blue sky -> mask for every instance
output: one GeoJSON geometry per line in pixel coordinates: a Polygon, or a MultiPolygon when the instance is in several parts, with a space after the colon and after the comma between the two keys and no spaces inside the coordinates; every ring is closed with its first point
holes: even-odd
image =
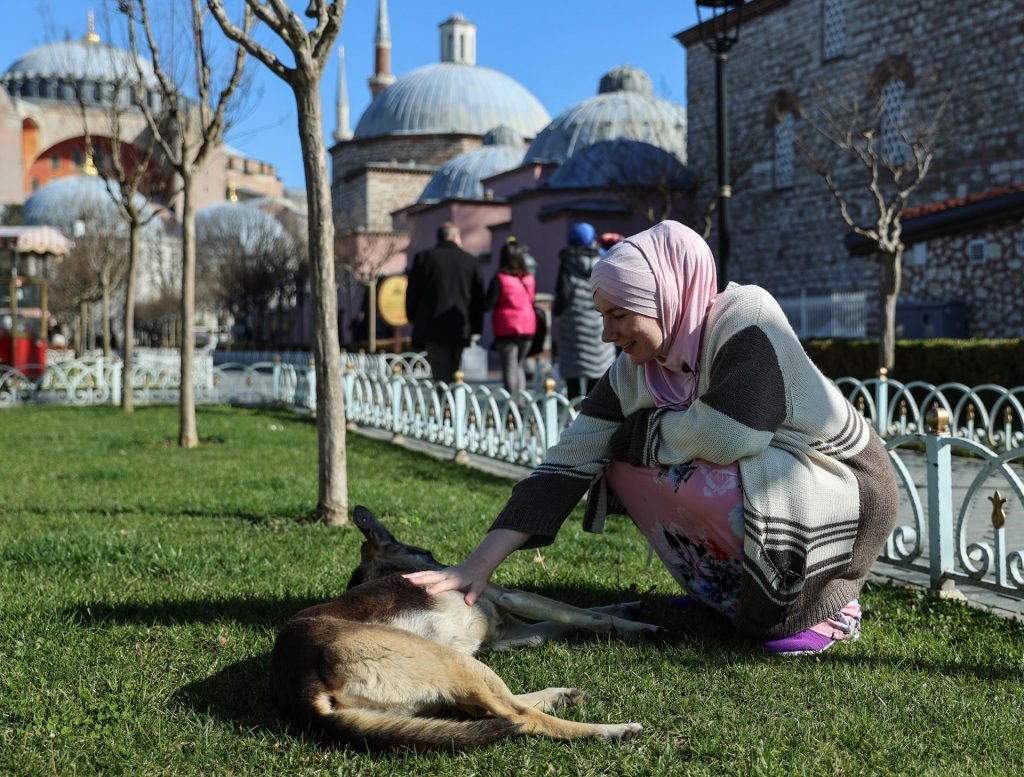
{"type": "MultiPolygon", "coordinates": [[[[695,9],[692,0],[520,0],[505,3],[493,0],[389,0],[392,41],[392,70],[398,76],[439,59],[439,23],[457,11],[477,25],[477,62],[512,76],[535,95],[553,117],[566,108],[594,95],[602,73],[625,63],[647,70],[659,95],[685,104],[685,52],[672,35],[695,24],[695,9]]],[[[228,142],[254,157],[275,164],[286,186],[303,186],[303,174],[295,127],[295,114],[290,90],[260,64],[253,64],[253,89],[258,93],[243,118],[228,136],[228,142]]],[[[6,69],[29,48],[66,37],[79,38],[85,33],[87,11],[95,10],[99,34],[106,40],[119,38],[106,34],[102,0],[9,0],[4,7],[4,23],[0,28],[0,68],[6,69]]],[[[367,79],[372,72],[377,0],[349,0],[339,41],[344,47],[353,128],[370,101],[367,79]]],[[[337,61],[333,58],[322,84],[326,137],[334,130],[337,61]]],[[[305,8],[306,0],[289,0],[292,7],[305,8]]],[[[158,7],[172,0],[153,0],[158,7]]]]}

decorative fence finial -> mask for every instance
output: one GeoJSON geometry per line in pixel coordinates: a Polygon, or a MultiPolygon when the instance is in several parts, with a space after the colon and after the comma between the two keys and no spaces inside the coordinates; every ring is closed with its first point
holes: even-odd
{"type": "Polygon", "coordinates": [[[993,505],[992,510],[991,521],[994,528],[999,529],[1005,525],[1006,519],[1006,515],[1004,507],[1008,499],[1003,498],[997,489],[988,499],[993,505]]]}
{"type": "Polygon", "coordinates": [[[936,434],[944,434],[949,432],[949,416],[948,412],[936,403],[927,413],[925,419],[931,433],[936,434]]]}

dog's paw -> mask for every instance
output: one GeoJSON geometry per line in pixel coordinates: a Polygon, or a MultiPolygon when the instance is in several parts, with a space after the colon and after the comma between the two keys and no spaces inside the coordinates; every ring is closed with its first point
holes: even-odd
{"type": "Polygon", "coordinates": [[[668,636],[669,631],[659,625],[629,620],[617,619],[613,622],[613,633],[619,637],[626,640],[649,639],[662,639],[668,636]]]}
{"type": "Polygon", "coordinates": [[[641,724],[635,723],[625,723],[623,724],[610,724],[602,727],[604,731],[601,737],[609,741],[622,742],[632,740],[637,738],[642,734],[643,728],[641,724]]]}
{"type": "Polygon", "coordinates": [[[546,699],[552,710],[562,708],[573,707],[577,706],[587,698],[586,692],[576,688],[550,688],[541,692],[546,695],[546,699]]]}

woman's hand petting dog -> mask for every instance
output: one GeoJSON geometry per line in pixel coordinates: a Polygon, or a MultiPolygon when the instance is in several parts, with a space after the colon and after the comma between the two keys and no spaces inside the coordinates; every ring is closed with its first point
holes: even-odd
{"type": "Polygon", "coordinates": [[[465,593],[464,602],[469,606],[474,605],[489,582],[489,574],[473,568],[468,560],[460,564],[437,571],[427,570],[402,575],[406,579],[415,584],[425,587],[428,594],[435,595],[450,591],[461,591],[465,593]]]}
{"type": "Polygon", "coordinates": [[[488,533],[480,544],[467,559],[458,565],[435,571],[422,571],[403,575],[406,579],[415,584],[425,586],[428,594],[435,595],[448,591],[458,590],[465,593],[465,602],[469,607],[475,604],[486,587],[493,572],[500,563],[511,553],[522,546],[531,535],[518,531],[506,529],[497,529],[488,533]]]}

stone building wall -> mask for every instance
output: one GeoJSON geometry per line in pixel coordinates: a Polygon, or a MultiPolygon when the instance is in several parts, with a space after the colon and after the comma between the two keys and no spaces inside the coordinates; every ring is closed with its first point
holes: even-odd
{"type": "MultiPolygon", "coordinates": [[[[869,81],[884,63],[899,63],[909,75],[904,105],[910,122],[916,113],[933,111],[944,95],[953,90],[942,137],[948,142],[935,158],[930,174],[909,201],[908,208],[1024,180],[1024,111],[1019,74],[1024,73],[1024,2],[1001,2],[979,5],[966,0],[889,2],[845,0],[845,52],[839,56],[825,57],[825,8],[835,0],[754,0],[748,4],[738,44],[731,50],[727,64],[731,148],[735,162],[747,170],[733,176],[731,281],[761,284],[782,298],[839,291],[867,291],[869,311],[876,307],[880,268],[871,258],[851,257],[842,242],[848,230],[822,179],[796,154],[791,184],[778,188],[775,183],[774,126],[780,113],[795,109],[797,134],[808,131],[803,117],[827,99],[846,96],[869,100],[869,81]]],[[[677,36],[687,49],[688,131],[689,164],[704,181],[697,199],[699,205],[715,195],[715,60],[691,29],[677,36]]],[[[853,215],[862,221],[871,211],[862,173],[850,157],[835,167],[836,183],[852,192],[853,215]]],[[[709,241],[717,252],[716,235],[709,241]]]]}
{"type": "Polygon", "coordinates": [[[357,225],[373,230],[389,231],[392,227],[392,212],[416,202],[434,169],[455,156],[481,147],[481,137],[469,135],[408,135],[354,140],[338,143],[330,149],[332,161],[332,192],[337,229],[345,229],[347,225],[357,225]]]}
{"type": "Polygon", "coordinates": [[[975,228],[931,239],[909,247],[905,255],[901,299],[920,301],[940,301],[949,300],[965,304],[967,313],[967,335],[972,336],[1003,338],[1024,336],[1024,307],[1021,303],[1021,291],[1024,287],[1024,219],[1012,218],[993,222],[981,228],[975,228]]]}

